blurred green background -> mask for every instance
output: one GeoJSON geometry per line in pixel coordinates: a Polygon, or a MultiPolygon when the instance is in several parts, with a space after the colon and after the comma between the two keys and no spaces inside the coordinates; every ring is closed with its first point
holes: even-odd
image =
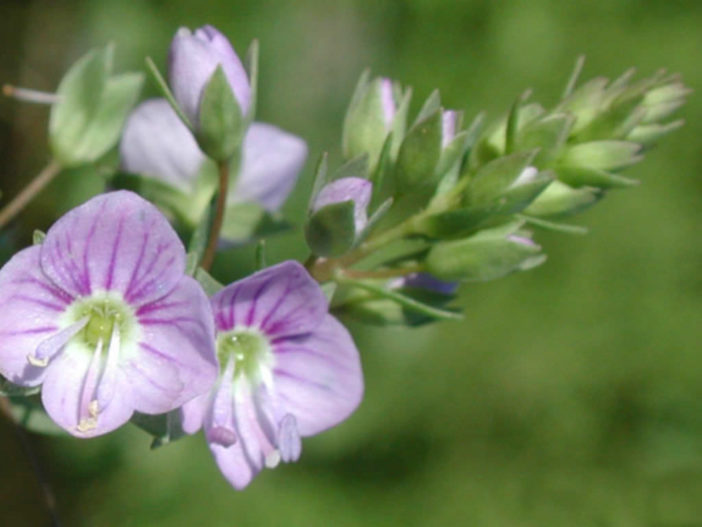
{"type": "MultiPolygon", "coordinates": [[[[344,526],[405,525],[694,527],[702,525],[702,297],[700,226],[702,190],[702,104],[695,93],[683,113],[687,124],[627,174],[642,180],[640,188],[613,194],[578,220],[592,230],[584,237],[537,233],[550,258],[543,267],[492,283],[464,286],[461,300],[466,307],[466,321],[412,330],[370,328],[350,323],[363,357],[367,388],[364,402],[350,420],[323,435],[306,440],[301,462],[262,473],[245,492],[236,492],[222,479],[200,435],[150,453],[148,437],[130,425],[107,437],[87,441],[31,436],[33,445],[55,491],[63,524],[74,526],[344,526]]],[[[661,67],[680,72],[692,88],[701,86],[702,2],[691,0],[534,0],[290,1],[258,0],[236,1],[1,0],[0,11],[0,81],[52,91],[66,68],[90,47],[116,42],[118,69],[142,69],[147,54],[163,67],[170,39],[178,27],[212,23],[226,33],[241,53],[253,37],[261,40],[260,117],[307,138],[312,154],[298,189],[285,210],[299,223],[310,187],[312,162],[325,149],[337,160],[342,117],[356,79],[365,66],[415,87],[415,105],[438,86],[447,106],[498,117],[524,88],[534,88],[536,101],[555,102],[579,53],[588,55],[584,76],[616,76],[631,65],[647,76],[661,67]]],[[[0,100],[0,187],[6,196],[15,194],[46,162],[46,109],[0,100]]],[[[0,526],[47,525],[49,521],[27,458],[8,423],[1,421],[0,526]]],[[[100,189],[97,177],[85,170],[61,175],[2,237],[3,253],[29,244],[33,228],[46,228],[58,215],[100,189]]],[[[223,279],[237,277],[252,267],[251,251],[226,253],[215,270],[223,279]]],[[[271,260],[306,256],[299,233],[271,241],[271,260]]],[[[156,93],[148,82],[145,95],[156,93]]]]}

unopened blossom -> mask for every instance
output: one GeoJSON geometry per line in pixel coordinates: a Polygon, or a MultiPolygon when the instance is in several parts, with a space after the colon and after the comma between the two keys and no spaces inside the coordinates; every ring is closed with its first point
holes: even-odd
{"type": "Polygon", "coordinates": [[[444,149],[452,142],[456,135],[458,124],[458,113],[454,110],[444,110],[442,113],[442,131],[441,148],[444,149]]]}
{"type": "Polygon", "coordinates": [[[251,90],[249,78],[241,61],[226,37],[212,26],[206,25],[192,32],[187,28],[180,28],[172,41],[169,54],[169,81],[175,98],[185,114],[196,127],[199,120],[200,104],[205,87],[219,65],[221,66],[243,115],[247,115],[251,102],[251,90]]]}
{"type": "MultiPolygon", "coordinates": [[[[180,120],[165,99],[152,99],[144,102],[137,107],[128,119],[120,147],[121,160],[124,169],[133,173],[139,173],[166,182],[184,192],[191,192],[199,172],[206,160],[188,129],[180,120]]],[[[269,212],[275,212],[280,208],[293,188],[307,157],[307,147],[304,140],[269,124],[255,122],[249,127],[243,143],[240,173],[228,197],[228,203],[247,202],[256,202],[269,212]]]]}
{"type": "Polygon", "coordinates": [[[127,422],[135,411],[150,414],[166,413],[210,389],[216,377],[212,313],[209,303],[198,282],[185,275],[185,248],[162,214],[151,204],[131,192],[121,191],[100,195],[64,215],[49,230],[42,244],[19,251],[0,271],[0,373],[14,383],[23,386],[41,386],[41,398],[48,415],[65,430],[78,437],[91,437],[106,433],[127,422]]]}
{"type": "Polygon", "coordinates": [[[315,212],[326,206],[349,201],[353,202],[354,212],[354,219],[355,233],[358,234],[364,230],[368,221],[368,216],[367,211],[372,195],[372,183],[366,179],[355,177],[346,177],[334,181],[324,186],[315,198],[312,207],[312,212],[315,212]]]}
{"type": "Polygon", "coordinates": [[[363,391],[363,381],[358,352],[347,330],[328,311],[328,303],[319,286],[298,262],[287,261],[259,272],[224,288],[211,298],[217,334],[217,355],[220,366],[220,375],[211,392],[183,406],[183,429],[192,434],[202,427],[216,462],[226,479],[237,489],[245,488],[255,475],[265,467],[274,467],[280,462],[297,461],[301,452],[301,437],[314,435],[345,420],[359,404],[363,391]]]}
{"type": "Polygon", "coordinates": [[[460,283],[456,281],[445,281],[437,278],[428,273],[413,273],[408,275],[394,279],[389,283],[390,289],[395,289],[406,288],[423,290],[447,296],[455,295],[460,283]]]}

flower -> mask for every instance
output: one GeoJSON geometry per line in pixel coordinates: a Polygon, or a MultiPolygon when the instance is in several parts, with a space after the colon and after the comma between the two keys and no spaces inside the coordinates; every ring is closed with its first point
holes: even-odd
{"type": "Polygon", "coordinates": [[[164,217],[154,206],[131,192],[119,191],[98,196],[67,213],[50,228],[43,243],[20,251],[0,271],[0,373],[14,383],[23,386],[42,386],[42,402],[49,416],[60,426],[76,437],[90,437],[107,433],[128,421],[134,412],[157,414],[168,412],[210,389],[216,377],[212,312],[205,294],[197,282],[184,274],[185,254],[183,245],[164,217]]]}
{"type": "Polygon", "coordinates": [[[172,41],[169,54],[169,78],[174,97],[185,114],[196,127],[199,120],[200,103],[204,89],[217,67],[221,66],[243,115],[247,115],[251,102],[251,88],[247,74],[238,56],[225,36],[212,26],[207,25],[198,29],[193,33],[187,28],[180,28],[172,41]]]}
{"type": "Polygon", "coordinates": [[[222,473],[235,488],[243,489],[263,467],[275,467],[280,461],[289,462],[298,460],[301,450],[301,437],[314,435],[341,422],[351,414],[362,398],[363,382],[358,352],[348,332],[328,311],[328,302],[320,288],[298,262],[286,261],[227,286],[211,298],[217,333],[217,354],[220,366],[220,376],[211,392],[183,405],[183,430],[193,434],[202,426],[211,451],[222,473]]]}
{"type": "MultiPolygon", "coordinates": [[[[206,161],[195,140],[165,99],[152,99],[144,102],[137,107],[128,119],[120,147],[121,158],[124,169],[130,172],[143,174],[165,182],[186,193],[192,192],[198,173],[206,161]]],[[[266,211],[275,212],[280,208],[291,191],[307,156],[307,146],[303,140],[272,125],[256,122],[250,126],[243,142],[240,174],[228,197],[228,203],[248,201],[259,203],[266,211]]]]}

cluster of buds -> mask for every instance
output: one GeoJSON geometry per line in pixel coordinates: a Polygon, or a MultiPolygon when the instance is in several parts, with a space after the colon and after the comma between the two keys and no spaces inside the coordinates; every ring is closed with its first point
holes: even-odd
{"type": "Polygon", "coordinates": [[[529,100],[529,93],[519,97],[505,117],[484,128],[481,115],[464,128],[462,113],[443,108],[437,91],[429,96],[411,125],[406,125],[410,91],[385,78],[370,79],[364,74],[353,97],[345,121],[342,147],[348,162],[328,178],[325,163],[321,163],[307,226],[307,240],[316,257],[309,262],[310,271],[321,281],[334,281],[338,286],[333,302],[336,307],[375,323],[408,322],[407,310],[423,321],[454,315],[444,307],[456,288],[447,289],[430,285],[490,280],[535,267],[546,259],[528,226],[578,233],[581,228],[557,221],[585,209],[601,199],[609,189],[627,187],[637,183],[619,172],[643,159],[643,152],[663,136],[681,125],[682,121],[665,122],[683,102],[689,91],[676,76],[662,73],[634,82],[630,71],[612,82],[600,77],[575,88],[582,64],[580,60],[560,102],[549,110],[529,100]],[[422,276],[430,294],[417,298],[416,289],[397,285],[408,276],[422,276]]]}

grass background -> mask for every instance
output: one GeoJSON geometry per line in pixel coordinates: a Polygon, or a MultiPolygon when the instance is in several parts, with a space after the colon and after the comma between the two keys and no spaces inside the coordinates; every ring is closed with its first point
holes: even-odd
{"type": "MultiPolygon", "coordinates": [[[[152,453],[148,438],[132,426],[93,441],[32,437],[32,442],[54,488],[64,525],[93,526],[345,526],[404,525],[693,527],[702,525],[702,364],[700,202],[702,195],[702,103],[695,92],[683,112],[688,123],[627,174],[642,180],[640,188],[614,193],[578,221],[592,230],[586,238],[537,233],[550,258],[543,267],[496,282],[463,287],[466,321],[413,330],[369,328],[349,323],[363,357],[367,388],[364,402],[352,418],[337,428],[305,442],[301,462],[261,474],[245,493],[234,492],[219,474],[201,437],[188,438],[152,453]]],[[[163,66],[170,40],[177,27],[212,23],[226,33],[241,53],[253,37],[261,39],[260,117],[307,138],[312,156],[297,190],[285,208],[291,219],[301,221],[316,155],[328,150],[336,161],[343,113],[358,75],[365,66],[415,87],[415,105],[439,86],[446,106],[498,117],[525,88],[534,88],[536,101],[555,102],[579,53],[588,57],[583,77],[616,76],[631,65],[647,75],[661,67],[680,72],[694,90],[701,86],[702,3],[691,0],[549,0],[273,1],[1,0],[0,11],[0,81],[52,91],[66,68],[90,47],[116,42],[118,69],[142,69],[146,54],[163,66]]],[[[46,109],[2,99],[0,103],[0,190],[11,197],[46,163],[46,109]]],[[[0,480],[0,525],[48,525],[31,469],[11,428],[2,421],[0,431],[3,465],[0,480]]],[[[63,173],[1,237],[3,255],[30,243],[33,228],[45,228],[61,213],[101,189],[90,169],[63,173]]],[[[251,252],[228,252],[216,268],[222,278],[238,277],[252,267],[251,252]]],[[[271,260],[306,256],[297,233],[271,241],[271,260]]],[[[144,95],[156,93],[149,83],[144,95]]]]}

